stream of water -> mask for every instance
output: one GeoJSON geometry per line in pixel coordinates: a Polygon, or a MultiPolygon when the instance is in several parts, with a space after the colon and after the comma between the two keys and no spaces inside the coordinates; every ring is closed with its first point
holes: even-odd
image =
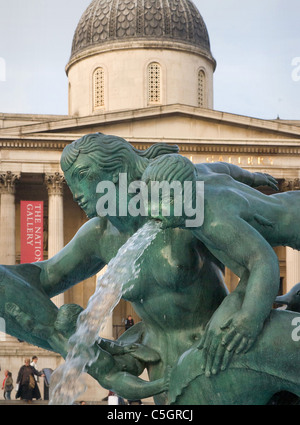
{"type": "Polygon", "coordinates": [[[79,316],[78,318],[76,331],[69,341],[70,348],[64,364],[55,370],[51,377],[50,396],[50,405],[71,405],[79,396],[85,392],[86,388],[83,376],[87,367],[94,363],[97,359],[97,353],[95,349],[95,342],[99,339],[99,335],[105,325],[107,318],[111,315],[113,310],[119,302],[123,294],[134,285],[134,280],[138,278],[142,261],[138,261],[146,249],[155,238],[161,227],[159,223],[151,221],[147,223],[134,234],[119,250],[117,254],[109,263],[106,272],[98,278],[97,285],[95,292],[89,300],[87,307],[79,316]]]}

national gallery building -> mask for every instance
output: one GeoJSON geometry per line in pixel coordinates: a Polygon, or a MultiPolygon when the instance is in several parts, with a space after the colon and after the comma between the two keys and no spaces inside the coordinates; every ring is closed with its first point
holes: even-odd
{"type": "MultiPolygon", "coordinates": [[[[300,190],[300,121],[265,120],[216,111],[213,104],[214,91],[213,80],[216,63],[212,53],[207,28],[197,8],[188,0],[93,0],[81,17],[74,34],[70,57],[66,67],[69,90],[69,115],[31,115],[0,113],[0,263],[9,265],[49,259],[64,247],[87,220],[85,214],[74,201],[60,167],[60,157],[65,146],[85,134],[99,132],[123,137],[138,149],[143,150],[158,142],[178,145],[181,153],[195,163],[222,161],[238,165],[246,170],[271,174],[278,180],[280,191],[300,190]]],[[[0,367],[12,370],[15,379],[24,357],[37,354],[40,360],[39,366],[54,368],[62,361],[60,357],[3,335],[0,344],[0,367]]],[[[276,252],[280,261],[281,292],[285,293],[300,280],[300,252],[287,247],[277,247],[276,252]]],[[[56,304],[75,303],[85,307],[95,289],[96,275],[53,299],[56,304]]],[[[108,321],[103,336],[116,339],[124,330],[124,320],[130,313],[135,321],[139,320],[129,303],[121,301],[108,321]]],[[[238,278],[226,268],[225,281],[230,291],[236,287],[238,278]]],[[[262,192],[272,194],[271,188],[261,187],[262,192]]],[[[92,391],[86,397],[100,399],[92,391]]]]}

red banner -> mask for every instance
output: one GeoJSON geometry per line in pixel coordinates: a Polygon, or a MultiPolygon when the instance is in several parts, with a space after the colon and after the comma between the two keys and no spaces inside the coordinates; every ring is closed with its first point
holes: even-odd
{"type": "Polygon", "coordinates": [[[43,260],[43,201],[21,201],[21,264],[26,263],[38,262],[43,260]]]}

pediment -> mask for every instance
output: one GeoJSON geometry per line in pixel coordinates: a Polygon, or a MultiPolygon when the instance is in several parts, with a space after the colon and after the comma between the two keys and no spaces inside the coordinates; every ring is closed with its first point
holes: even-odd
{"type": "Polygon", "coordinates": [[[144,144],[162,141],[169,143],[177,143],[190,145],[201,144],[238,144],[243,143],[259,145],[281,144],[286,142],[298,144],[300,137],[300,122],[283,122],[279,120],[264,120],[206,109],[196,108],[184,105],[165,105],[133,110],[109,112],[85,117],[62,116],[60,120],[58,115],[53,119],[44,117],[39,123],[37,116],[32,116],[32,125],[27,117],[26,125],[17,125],[13,127],[0,129],[0,139],[16,139],[21,140],[32,139],[59,141],[68,143],[84,134],[98,132],[120,136],[131,142],[144,144]]]}

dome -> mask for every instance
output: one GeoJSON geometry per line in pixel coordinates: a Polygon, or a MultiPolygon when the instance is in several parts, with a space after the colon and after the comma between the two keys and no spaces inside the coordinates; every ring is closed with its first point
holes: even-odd
{"type": "Polygon", "coordinates": [[[195,48],[214,61],[210,49],[209,35],[204,21],[195,5],[189,0],[93,0],[81,17],[73,38],[71,59],[87,50],[94,49],[100,50],[108,43],[115,42],[138,41],[179,42],[195,48]]]}

